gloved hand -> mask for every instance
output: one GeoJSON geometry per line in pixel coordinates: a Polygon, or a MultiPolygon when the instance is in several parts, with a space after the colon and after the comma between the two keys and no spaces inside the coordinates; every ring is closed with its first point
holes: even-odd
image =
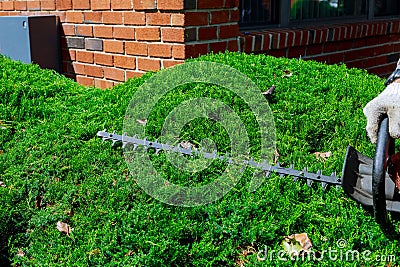
{"type": "Polygon", "coordinates": [[[379,121],[383,114],[387,114],[389,119],[389,133],[391,137],[396,138],[400,138],[400,84],[398,80],[389,84],[384,91],[375,98],[368,103],[364,108],[364,113],[367,118],[367,124],[366,129],[369,137],[372,143],[376,143],[379,124],[379,121]]]}

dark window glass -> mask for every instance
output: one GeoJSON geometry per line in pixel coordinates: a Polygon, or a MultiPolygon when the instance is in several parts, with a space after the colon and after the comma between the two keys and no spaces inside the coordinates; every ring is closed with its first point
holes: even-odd
{"type": "Polygon", "coordinates": [[[240,25],[245,26],[268,24],[276,23],[277,14],[277,10],[276,3],[279,1],[269,0],[240,0],[239,8],[240,10],[240,25]]]}
{"type": "Polygon", "coordinates": [[[374,10],[375,16],[379,16],[396,15],[400,15],[400,1],[398,0],[375,0],[375,8],[374,10]]]}
{"type": "Polygon", "coordinates": [[[366,15],[366,5],[367,0],[291,0],[291,10],[290,19],[296,19],[301,20],[306,19],[329,18],[336,17],[353,16],[357,16],[366,15]]]}

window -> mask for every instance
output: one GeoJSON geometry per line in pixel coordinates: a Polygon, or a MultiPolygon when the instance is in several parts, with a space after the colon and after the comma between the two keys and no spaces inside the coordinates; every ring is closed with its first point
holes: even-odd
{"type": "Polygon", "coordinates": [[[351,19],[351,18],[372,19],[375,17],[396,16],[400,15],[400,0],[240,0],[239,8],[240,10],[240,21],[239,23],[241,27],[250,27],[266,25],[275,25],[286,26],[291,22],[307,21],[324,20],[336,18],[351,19]]]}

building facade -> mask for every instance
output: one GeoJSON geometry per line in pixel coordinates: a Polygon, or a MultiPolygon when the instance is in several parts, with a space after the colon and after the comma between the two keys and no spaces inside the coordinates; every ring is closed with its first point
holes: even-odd
{"type": "Polygon", "coordinates": [[[62,61],[62,72],[83,85],[106,88],[133,77],[137,77],[148,71],[154,71],[181,63],[186,59],[211,52],[232,51],[240,51],[250,53],[261,53],[292,58],[312,59],[330,64],[343,62],[350,67],[363,68],[374,74],[385,76],[391,72],[400,54],[400,3],[396,0],[224,0],[24,0],[12,1],[0,0],[0,16],[30,15],[34,16],[52,14],[59,18],[60,26],[62,61]]]}

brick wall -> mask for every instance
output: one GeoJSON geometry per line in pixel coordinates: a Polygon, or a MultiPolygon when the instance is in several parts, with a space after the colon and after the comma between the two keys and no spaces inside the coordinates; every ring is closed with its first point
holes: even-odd
{"type": "Polygon", "coordinates": [[[33,15],[54,14],[59,16],[61,27],[62,68],[65,75],[75,79],[81,84],[103,88],[110,87],[129,78],[141,75],[147,71],[168,67],[180,63],[185,59],[184,38],[184,26],[183,1],[156,0],[45,0],[29,1],[7,1],[0,2],[0,15],[4,16],[15,15],[33,15]]]}
{"type": "Polygon", "coordinates": [[[239,38],[239,50],[249,53],[264,53],[279,57],[297,58],[310,59],[331,64],[344,63],[349,67],[363,68],[372,73],[385,77],[389,75],[393,70],[400,55],[400,20],[392,20],[388,21],[382,21],[350,23],[345,24],[323,25],[316,27],[309,27],[293,29],[280,29],[249,32],[241,32],[239,38]]]}
{"type": "Polygon", "coordinates": [[[239,30],[239,0],[20,0],[16,1],[0,0],[0,16],[53,14],[59,16],[61,28],[62,66],[64,74],[75,79],[81,84],[103,88],[110,87],[129,78],[139,76],[148,71],[156,70],[182,63],[184,59],[212,52],[229,51],[242,51],[250,53],[262,53],[293,58],[313,59],[331,64],[343,62],[352,67],[365,68],[374,73],[385,76],[392,71],[400,52],[400,20],[331,25],[324,26],[292,29],[272,29],[248,32],[239,30]]]}

